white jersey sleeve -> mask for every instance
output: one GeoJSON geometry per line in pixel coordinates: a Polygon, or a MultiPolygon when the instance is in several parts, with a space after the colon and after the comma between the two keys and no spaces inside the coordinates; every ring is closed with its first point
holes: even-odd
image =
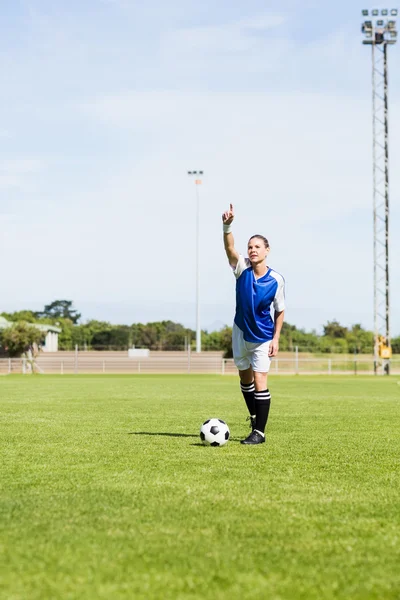
{"type": "Polygon", "coordinates": [[[239,257],[238,262],[235,268],[233,268],[233,272],[236,278],[237,280],[243,272],[248,268],[251,266],[250,260],[249,259],[244,257],[243,255],[239,254],[239,257]]]}
{"type": "Polygon", "coordinates": [[[278,284],[277,290],[273,302],[273,306],[275,311],[280,312],[285,309],[285,283],[284,279],[280,274],[273,271],[271,275],[277,280],[278,284]]]}

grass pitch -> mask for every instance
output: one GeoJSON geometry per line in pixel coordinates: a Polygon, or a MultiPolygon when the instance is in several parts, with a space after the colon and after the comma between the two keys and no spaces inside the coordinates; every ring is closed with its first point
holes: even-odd
{"type": "Polygon", "coordinates": [[[271,377],[272,405],[266,445],[245,448],[238,441],[248,434],[245,408],[236,377],[204,376],[12,376],[0,378],[1,450],[0,560],[1,566],[0,597],[9,600],[161,599],[166,600],[205,599],[216,600],[259,598],[280,600],[307,599],[398,599],[400,595],[400,386],[395,378],[271,377]],[[203,447],[197,435],[202,422],[213,415],[228,421],[232,439],[222,448],[203,447]]]}

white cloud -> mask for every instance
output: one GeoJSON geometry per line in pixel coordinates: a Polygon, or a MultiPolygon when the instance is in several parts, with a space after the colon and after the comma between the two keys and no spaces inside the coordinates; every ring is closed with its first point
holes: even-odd
{"type": "Polygon", "coordinates": [[[15,174],[35,173],[43,168],[43,164],[41,160],[34,158],[20,158],[16,159],[10,159],[0,160],[0,171],[15,174]]]}
{"type": "Polygon", "coordinates": [[[18,188],[23,188],[27,183],[29,177],[38,173],[42,170],[44,166],[42,161],[38,159],[28,158],[19,158],[13,159],[0,160],[0,188],[9,188],[13,187],[18,188]]]}
{"type": "Polygon", "coordinates": [[[274,29],[284,24],[286,19],[283,15],[275,15],[263,14],[258,16],[219,25],[197,26],[182,28],[168,32],[164,38],[163,49],[168,52],[173,46],[176,53],[182,53],[181,58],[185,58],[183,52],[200,53],[205,57],[217,53],[234,57],[239,53],[240,54],[255,50],[267,41],[257,34],[274,29]]]}
{"type": "Polygon", "coordinates": [[[264,31],[270,29],[283,25],[287,20],[285,16],[281,15],[263,14],[244,19],[235,24],[237,28],[241,29],[260,30],[264,31]]]}
{"type": "MultiPolygon", "coordinates": [[[[151,177],[152,165],[170,164],[168,171],[172,173],[174,163],[187,161],[189,168],[196,156],[201,156],[202,164],[207,163],[217,181],[219,173],[229,179],[234,176],[234,188],[242,194],[257,197],[262,189],[272,189],[274,194],[278,194],[280,205],[287,205],[294,216],[310,218],[306,211],[318,207],[311,219],[322,219],[365,205],[364,197],[358,190],[368,191],[370,148],[368,144],[371,133],[363,127],[369,116],[369,105],[344,97],[331,97],[321,94],[272,95],[264,94],[204,94],[169,92],[139,93],[103,98],[86,107],[88,114],[102,121],[103,125],[130,129],[139,143],[148,136],[152,138],[151,147],[141,153],[140,165],[148,165],[149,171],[146,176],[151,177]]],[[[276,204],[268,210],[277,211],[276,204]]]]}
{"type": "Polygon", "coordinates": [[[295,46],[285,32],[278,28],[286,22],[285,15],[262,14],[250,18],[218,25],[195,26],[165,31],[160,39],[160,61],[164,70],[181,78],[180,85],[198,87],[200,82],[205,78],[213,82],[214,89],[222,87],[228,82],[237,89],[244,89],[239,79],[245,74],[260,72],[278,72],[295,46]]]}

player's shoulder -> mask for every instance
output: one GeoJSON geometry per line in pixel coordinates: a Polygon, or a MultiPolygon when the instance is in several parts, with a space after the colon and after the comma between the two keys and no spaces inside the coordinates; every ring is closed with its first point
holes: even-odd
{"type": "Polygon", "coordinates": [[[269,275],[275,279],[278,283],[279,284],[284,284],[285,282],[283,275],[271,268],[269,275]]]}
{"type": "Polygon", "coordinates": [[[239,260],[244,269],[245,267],[246,269],[251,267],[251,263],[248,257],[246,257],[242,254],[239,254],[239,260]]]}
{"type": "Polygon", "coordinates": [[[252,268],[251,262],[249,258],[245,257],[243,257],[244,259],[244,264],[246,269],[252,268]]]}
{"type": "Polygon", "coordinates": [[[251,263],[249,259],[245,257],[241,254],[239,254],[238,259],[237,265],[234,268],[235,273],[240,274],[244,271],[250,268],[251,268],[251,263]]]}

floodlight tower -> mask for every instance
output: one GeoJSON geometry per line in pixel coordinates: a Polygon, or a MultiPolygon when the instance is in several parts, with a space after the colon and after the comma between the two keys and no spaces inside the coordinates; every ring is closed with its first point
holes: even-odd
{"type": "Polygon", "coordinates": [[[373,207],[374,255],[374,370],[375,374],[390,374],[391,344],[390,335],[389,255],[389,191],[388,128],[388,84],[387,47],[396,43],[397,39],[397,29],[395,17],[398,13],[397,9],[374,9],[370,11],[364,9],[361,14],[365,19],[362,24],[363,44],[372,46],[372,76],[373,148],[373,207]]]}
{"type": "Polygon", "coordinates": [[[200,314],[200,303],[199,299],[200,295],[200,278],[199,269],[200,247],[199,248],[200,240],[200,210],[199,191],[199,187],[202,183],[202,177],[204,173],[201,169],[200,171],[194,170],[196,171],[187,171],[188,175],[195,178],[196,200],[196,352],[201,353],[201,337],[200,314]]]}

